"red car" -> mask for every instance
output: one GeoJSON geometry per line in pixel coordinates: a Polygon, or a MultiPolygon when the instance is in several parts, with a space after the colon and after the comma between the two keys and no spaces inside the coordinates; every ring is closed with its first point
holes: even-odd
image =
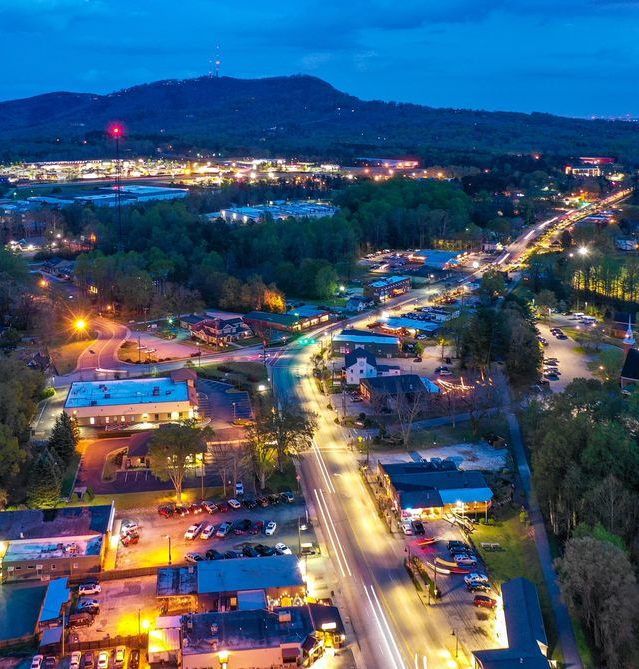
{"type": "Polygon", "coordinates": [[[127,547],[131,545],[139,543],[139,535],[137,532],[133,532],[121,537],[121,541],[123,546],[127,547]]]}
{"type": "Polygon", "coordinates": [[[485,595],[475,595],[473,602],[474,606],[487,608],[494,609],[497,605],[497,601],[494,599],[485,595]]]}
{"type": "Polygon", "coordinates": [[[230,508],[227,502],[223,501],[217,505],[220,512],[227,512],[231,509],[230,508]]]}
{"type": "Polygon", "coordinates": [[[260,520],[259,520],[254,523],[253,524],[249,531],[250,534],[255,535],[260,534],[263,530],[264,526],[264,522],[260,520]]]}

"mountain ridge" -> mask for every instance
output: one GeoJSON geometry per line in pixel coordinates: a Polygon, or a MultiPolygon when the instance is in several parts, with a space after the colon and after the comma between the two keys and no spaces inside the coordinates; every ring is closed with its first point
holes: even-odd
{"type": "Polygon", "coordinates": [[[340,91],[322,79],[306,75],[253,79],[203,77],[192,79],[168,79],[142,84],[105,94],[56,91],[0,103],[0,155],[33,153],[77,156],[110,153],[104,128],[114,120],[122,121],[128,134],[122,146],[134,154],[178,152],[189,154],[197,151],[246,152],[258,154],[288,153],[347,156],[370,150],[389,155],[393,153],[466,152],[509,153],[546,152],[561,155],[579,155],[585,153],[611,153],[633,161],[639,160],[639,135],[636,124],[622,121],[576,119],[539,112],[530,113],[439,108],[407,103],[364,100],[340,91]]]}

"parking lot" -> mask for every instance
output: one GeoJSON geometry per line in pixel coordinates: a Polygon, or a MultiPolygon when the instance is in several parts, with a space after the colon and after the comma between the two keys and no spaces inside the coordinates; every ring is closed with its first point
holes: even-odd
{"type": "Polygon", "coordinates": [[[99,594],[89,595],[81,599],[94,599],[99,603],[100,609],[92,626],[82,627],[74,627],[71,632],[77,634],[79,641],[92,641],[120,635],[129,636],[144,633],[150,624],[154,622],[160,613],[156,598],[156,575],[109,581],[101,581],[102,590],[99,594]]]}
{"type": "MultiPolygon", "coordinates": [[[[430,578],[435,580],[441,596],[434,605],[443,609],[453,631],[459,639],[459,644],[465,649],[486,649],[498,645],[496,617],[502,614],[500,592],[492,583],[489,590],[467,591],[464,574],[446,574],[444,568],[438,569],[436,576],[433,568],[429,568],[430,578]],[[497,605],[494,609],[480,607],[473,604],[475,595],[484,595],[496,601],[497,605]]],[[[426,534],[405,536],[405,543],[412,556],[418,556],[426,563],[434,565],[436,558],[451,563],[453,556],[448,548],[448,541],[467,542],[459,527],[444,520],[435,520],[423,523],[426,534]],[[437,542],[427,545],[419,545],[426,538],[435,538],[437,542]]],[[[462,567],[469,573],[477,572],[488,575],[490,584],[490,574],[477,554],[477,563],[474,567],[470,565],[462,567]]]]}
{"type": "Polygon", "coordinates": [[[562,392],[570,382],[576,378],[591,378],[592,374],[587,367],[588,357],[579,351],[578,344],[568,336],[564,339],[559,338],[551,332],[551,328],[575,327],[576,321],[570,321],[565,318],[555,317],[549,326],[538,322],[537,326],[541,335],[548,343],[544,348],[544,360],[555,358],[557,362],[556,367],[559,371],[559,374],[549,376],[550,389],[555,392],[562,392]]]}
{"type": "Polygon", "coordinates": [[[204,555],[211,548],[223,553],[231,550],[240,552],[245,545],[263,544],[270,546],[280,543],[286,544],[294,554],[299,553],[299,543],[316,543],[314,532],[306,520],[306,509],[302,498],[295,496],[293,503],[283,502],[263,508],[259,506],[254,509],[241,508],[237,510],[220,511],[212,515],[204,511],[193,515],[166,517],[159,516],[156,508],[138,510],[118,517],[124,522],[131,521],[139,525],[139,543],[127,546],[119,545],[116,563],[119,569],[137,567],[168,565],[169,561],[169,537],[172,564],[184,563],[186,554],[194,552],[204,555]],[[236,534],[232,531],[224,538],[213,536],[207,539],[197,537],[192,540],[185,539],[184,535],[189,526],[201,523],[214,525],[216,530],[225,521],[235,522],[247,519],[254,523],[261,521],[265,527],[257,534],[236,534]],[[264,531],[269,521],[274,521],[277,525],[273,536],[266,536],[264,531]]]}

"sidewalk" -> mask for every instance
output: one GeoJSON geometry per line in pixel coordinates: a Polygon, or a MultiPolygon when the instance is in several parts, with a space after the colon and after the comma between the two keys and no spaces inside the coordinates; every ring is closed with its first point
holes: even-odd
{"type": "Polygon", "coordinates": [[[559,644],[563,654],[564,666],[573,669],[583,669],[569,613],[566,605],[562,598],[557,575],[553,565],[553,560],[541,510],[534,494],[532,486],[531,473],[528,463],[519,424],[517,418],[510,407],[505,407],[512,440],[513,454],[528,504],[529,519],[534,529],[533,534],[542,570],[551,602],[555,619],[559,644]]]}

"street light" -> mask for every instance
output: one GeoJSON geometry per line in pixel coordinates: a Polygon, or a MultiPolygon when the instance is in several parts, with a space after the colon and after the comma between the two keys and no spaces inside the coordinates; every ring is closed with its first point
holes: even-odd
{"type": "Polygon", "coordinates": [[[582,246],[577,249],[578,254],[579,253],[582,257],[588,256],[590,252],[589,248],[585,246],[582,246]]]}
{"type": "Polygon", "coordinates": [[[172,563],[171,550],[171,536],[167,534],[162,537],[168,540],[168,564],[170,567],[172,563]]]}
{"type": "Polygon", "coordinates": [[[124,130],[122,125],[116,122],[110,125],[109,130],[110,137],[115,141],[116,153],[116,164],[115,187],[117,213],[118,229],[118,246],[121,251],[123,245],[122,234],[121,196],[121,175],[120,152],[120,140],[124,133],[124,130]]]}

